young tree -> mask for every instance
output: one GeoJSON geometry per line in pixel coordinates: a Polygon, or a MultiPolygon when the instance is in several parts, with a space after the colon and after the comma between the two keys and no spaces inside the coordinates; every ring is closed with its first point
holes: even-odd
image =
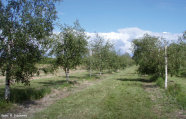
{"type": "Polygon", "coordinates": [[[58,0],[7,0],[4,5],[0,0],[0,24],[1,22],[0,29],[0,66],[1,70],[6,77],[5,86],[5,99],[8,100],[10,99],[10,80],[14,79],[23,83],[29,84],[29,79],[37,70],[35,64],[42,57],[43,51],[41,47],[46,45],[45,37],[51,35],[53,28],[53,22],[56,18],[56,12],[54,3],[58,0]]]}
{"type": "Polygon", "coordinates": [[[131,56],[127,53],[124,54],[120,56],[119,57],[120,68],[123,69],[127,67],[128,66],[130,66],[134,64],[134,62],[131,56]]]}
{"type": "Polygon", "coordinates": [[[87,54],[85,58],[84,59],[84,64],[89,72],[89,75],[91,78],[92,74],[93,66],[93,62],[92,49],[90,45],[89,45],[87,54]]]}
{"type": "Polygon", "coordinates": [[[66,79],[68,82],[69,78],[69,70],[75,68],[82,63],[82,60],[85,55],[87,51],[87,37],[84,31],[84,29],[82,29],[78,21],[77,20],[74,24],[74,26],[68,26],[66,25],[60,29],[62,30],[57,37],[56,42],[53,48],[52,52],[57,59],[56,62],[56,66],[58,67],[62,67],[64,70],[66,74],[66,79]]]}
{"type": "Polygon", "coordinates": [[[110,52],[109,50],[108,57],[107,68],[109,71],[110,72],[114,71],[115,73],[119,68],[120,70],[120,62],[119,55],[115,52],[117,51],[112,50],[110,52]]]}
{"type": "Polygon", "coordinates": [[[103,38],[97,34],[96,33],[96,37],[93,44],[92,45],[92,50],[93,64],[93,68],[94,70],[98,70],[101,76],[103,70],[107,68],[108,67],[109,55],[110,49],[112,48],[112,44],[109,44],[111,43],[107,41],[106,44],[103,38]]]}

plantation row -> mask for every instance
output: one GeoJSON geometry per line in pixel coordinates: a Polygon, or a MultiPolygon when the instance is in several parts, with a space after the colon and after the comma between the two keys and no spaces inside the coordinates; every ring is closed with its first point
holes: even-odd
{"type": "Polygon", "coordinates": [[[168,43],[156,37],[146,35],[142,38],[133,40],[133,59],[127,54],[122,55],[114,49],[114,45],[97,34],[91,42],[84,29],[80,25],[78,21],[75,22],[73,26],[67,25],[60,25],[61,30],[59,34],[53,34],[53,24],[56,19],[56,11],[54,3],[61,0],[26,1],[22,0],[19,1],[11,0],[4,4],[1,0],[0,2],[0,69],[2,75],[6,76],[5,89],[5,100],[9,101],[10,97],[10,89],[12,80],[28,85],[30,84],[30,79],[34,74],[38,74],[42,70],[45,72],[52,72],[62,67],[66,75],[66,80],[69,81],[69,73],[70,69],[74,69],[81,65],[85,66],[89,72],[90,77],[92,75],[92,71],[98,71],[101,75],[104,70],[117,71],[131,65],[135,62],[139,66],[138,73],[144,74],[153,75],[155,80],[159,78],[164,79],[164,67],[165,63],[164,58],[165,57],[164,50],[164,46],[167,45],[168,59],[168,73],[172,75],[185,76],[186,58],[186,41],[185,43],[186,31],[184,34],[176,43],[168,43]],[[36,67],[37,63],[48,62],[47,67],[36,67]],[[48,60],[48,56],[52,57],[50,62],[48,60]]]}
{"type": "Polygon", "coordinates": [[[138,73],[147,75],[151,76],[151,81],[155,81],[157,85],[161,88],[165,88],[166,94],[172,98],[179,104],[180,104],[181,108],[184,109],[186,108],[186,98],[185,87],[186,67],[186,32],[184,32],[183,36],[178,39],[177,41],[173,42],[169,42],[164,39],[146,35],[142,38],[133,40],[133,47],[134,53],[133,58],[136,63],[139,67],[138,68],[138,73]],[[166,70],[168,71],[168,75],[167,77],[166,74],[166,70]],[[168,76],[168,81],[165,80],[168,76]],[[183,80],[179,80],[180,77],[183,80]],[[174,80],[169,80],[171,79],[176,79],[174,80]],[[168,59],[167,61],[165,60],[168,59]],[[183,83],[178,83],[181,82],[183,83]]]}
{"type": "Polygon", "coordinates": [[[74,69],[78,66],[82,64],[86,65],[89,70],[91,76],[92,70],[98,70],[101,76],[102,70],[108,69],[111,71],[116,71],[125,67],[132,64],[133,62],[131,58],[128,54],[123,55],[119,55],[114,49],[114,47],[111,43],[104,41],[104,39],[97,35],[93,43],[88,43],[88,38],[84,29],[80,25],[78,21],[75,22],[73,26],[63,25],[60,26],[61,32],[58,34],[53,34],[53,23],[57,17],[56,14],[55,4],[53,4],[59,0],[47,1],[49,0],[37,1],[17,1],[11,0],[4,4],[0,0],[0,19],[1,23],[0,30],[0,70],[2,75],[6,77],[5,84],[5,100],[10,101],[10,91],[11,83],[14,79],[15,82],[20,82],[26,85],[30,85],[30,79],[34,74],[38,74],[42,70],[45,72],[52,72],[62,67],[66,74],[67,81],[69,77],[69,70],[74,69]],[[53,60],[49,66],[40,68],[36,66],[41,61],[47,56],[45,55],[53,57],[53,60]]]}
{"type": "Polygon", "coordinates": [[[168,64],[168,73],[172,76],[176,75],[177,76],[185,76],[186,68],[186,32],[184,32],[183,36],[178,39],[177,41],[171,42],[170,43],[169,39],[165,40],[166,39],[151,36],[147,34],[142,38],[133,40],[133,49],[134,53],[133,58],[135,61],[138,66],[139,64],[139,70],[138,68],[139,73],[143,74],[147,74],[152,75],[156,77],[162,77],[162,79],[165,75],[165,57],[167,57],[168,61],[167,66],[168,64]],[[167,54],[165,54],[165,47],[166,49],[167,54]]]}

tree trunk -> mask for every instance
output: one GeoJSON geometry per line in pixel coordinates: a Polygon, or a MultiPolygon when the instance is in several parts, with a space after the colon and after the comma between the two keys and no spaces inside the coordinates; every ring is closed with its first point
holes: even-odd
{"type": "MultiPolygon", "coordinates": [[[[5,100],[8,101],[10,100],[10,78],[11,80],[10,69],[11,69],[10,60],[7,65],[6,73],[5,86],[5,100]]],[[[10,57],[10,53],[11,53],[10,49],[11,51],[10,46],[10,41],[8,44],[8,50],[7,48],[8,52],[8,60],[10,57]]]]}
{"type": "Polygon", "coordinates": [[[168,74],[167,69],[167,46],[165,46],[165,89],[167,89],[167,79],[168,75],[166,74],[168,74]]]}
{"type": "Polygon", "coordinates": [[[5,86],[5,100],[8,101],[10,100],[10,68],[8,65],[6,72],[5,86]]]}

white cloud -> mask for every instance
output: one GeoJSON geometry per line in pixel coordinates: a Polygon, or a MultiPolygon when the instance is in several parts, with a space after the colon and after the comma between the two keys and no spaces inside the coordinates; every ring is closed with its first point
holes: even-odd
{"type": "MultiPolygon", "coordinates": [[[[165,34],[157,32],[152,32],[147,30],[143,30],[139,28],[135,27],[130,27],[132,28],[126,28],[120,29],[116,32],[101,33],[97,33],[105,39],[110,41],[115,44],[115,46],[116,50],[120,50],[122,54],[123,53],[127,52],[131,54],[133,52],[131,51],[132,45],[132,40],[138,38],[143,37],[145,33],[146,34],[147,34],[158,37],[163,37],[170,42],[175,41],[179,38],[178,37],[182,35],[181,33],[167,33],[165,34]]],[[[90,32],[86,34],[90,37],[90,40],[93,40],[95,37],[95,33],[90,33],[90,32]]]]}

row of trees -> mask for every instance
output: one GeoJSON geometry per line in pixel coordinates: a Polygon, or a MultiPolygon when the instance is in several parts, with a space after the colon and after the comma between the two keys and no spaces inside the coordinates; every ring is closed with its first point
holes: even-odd
{"type": "Polygon", "coordinates": [[[129,54],[120,55],[115,51],[114,47],[115,46],[108,41],[105,41],[102,37],[97,34],[95,38],[92,42],[88,42],[88,38],[86,35],[85,31],[80,25],[78,21],[76,21],[73,26],[71,26],[65,25],[61,27],[61,32],[58,34],[53,35],[51,39],[51,50],[50,55],[54,57],[55,60],[53,66],[54,71],[60,67],[63,68],[66,74],[66,78],[68,82],[69,78],[69,70],[71,69],[75,69],[77,66],[82,65],[86,66],[87,70],[89,70],[91,77],[91,72],[94,70],[99,71],[100,75],[101,75],[104,70],[115,71],[119,70],[117,69],[122,69],[129,65],[133,65],[133,61],[131,58],[129,54]]]}
{"type": "Polygon", "coordinates": [[[102,74],[103,70],[109,70],[109,72],[115,71],[113,72],[115,72],[120,69],[123,69],[128,66],[133,64],[133,61],[128,53],[121,55],[114,49],[114,45],[108,41],[106,41],[101,37],[97,34],[95,40],[94,38],[93,42],[90,42],[89,47],[89,52],[84,60],[86,62],[84,62],[86,66],[90,73],[90,77],[91,75],[91,71],[94,70],[99,71],[100,75],[102,74]]]}
{"type": "Polygon", "coordinates": [[[116,70],[126,67],[128,64],[132,64],[132,61],[129,55],[125,55],[121,56],[114,51],[113,45],[108,42],[105,42],[98,34],[93,44],[92,42],[89,49],[88,47],[87,37],[85,32],[78,22],[75,22],[73,26],[65,25],[61,27],[61,32],[58,34],[53,34],[53,23],[57,17],[56,15],[55,2],[59,1],[61,0],[8,0],[3,4],[2,0],[0,0],[0,61],[0,69],[3,75],[6,76],[5,85],[5,100],[10,100],[10,91],[11,79],[29,86],[29,79],[39,70],[36,66],[37,63],[40,62],[44,55],[46,55],[46,51],[50,50],[50,54],[55,58],[55,60],[51,59],[48,63],[52,63],[52,69],[54,70],[61,66],[65,70],[67,81],[69,76],[69,70],[75,68],[80,64],[84,64],[92,70],[99,70],[100,75],[104,69],[116,70]]]}
{"type": "Polygon", "coordinates": [[[139,73],[144,74],[148,74],[153,75],[159,77],[164,77],[165,67],[164,69],[165,63],[165,59],[164,61],[165,53],[164,49],[165,45],[168,45],[167,49],[168,65],[168,71],[171,76],[176,75],[181,75],[179,74],[185,71],[184,67],[185,69],[186,65],[186,40],[186,32],[184,32],[183,36],[179,38],[177,42],[169,43],[169,45],[165,39],[159,39],[158,37],[154,37],[146,34],[143,38],[133,40],[133,51],[134,55],[133,58],[135,61],[138,66],[139,64],[139,70],[138,68],[139,73]]]}

